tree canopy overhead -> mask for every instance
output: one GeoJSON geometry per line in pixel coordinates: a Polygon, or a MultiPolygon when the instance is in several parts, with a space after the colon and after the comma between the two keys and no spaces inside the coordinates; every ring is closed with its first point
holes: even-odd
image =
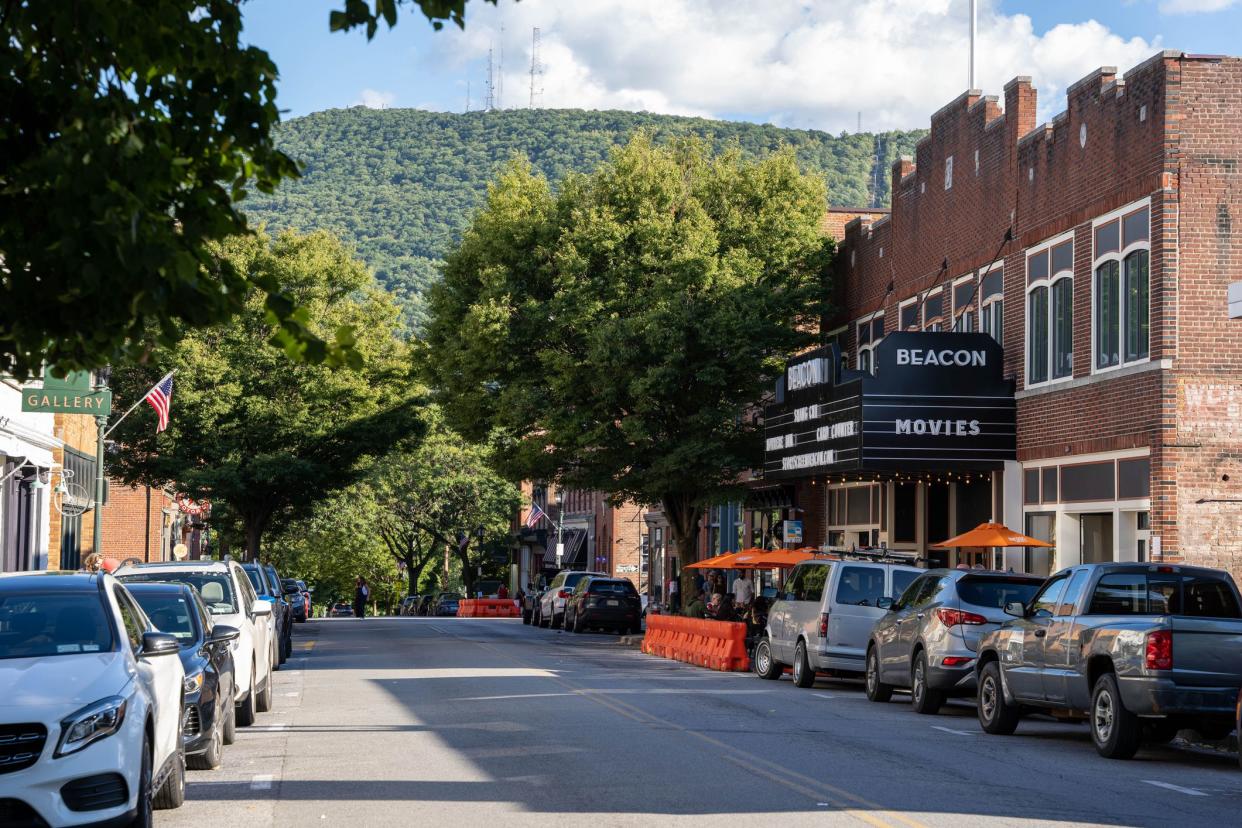
{"type": "Polygon", "coordinates": [[[425,368],[441,394],[450,422],[470,437],[494,439],[499,463],[511,476],[551,480],[665,508],[685,561],[693,557],[699,507],[735,492],[740,474],[762,462],[757,428],[741,411],[765,394],[789,354],[810,343],[821,316],[832,244],[820,231],[825,192],[822,179],[801,172],[791,150],[751,163],[735,150],[713,157],[699,141],[660,147],[641,134],[590,176],[570,176],[557,193],[526,164],[514,162],[496,182],[459,246],[446,260],[444,282],[433,289],[425,368]]]}
{"type": "MultiPolygon", "coordinates": [[[[274,145],[270,130],[279,120],[276,97],[277,69],[265,51],[242,42],[242,0],[152,0],[140,3],[109,0],[8,0],[0,5],[0,99],[5,106],[0,128],[0,370],[22,377],[38,373],[44,361],[61,370],[94,368],[142,355],[155,343],[170,345],[185,328],[217,323],[235,311],[255,286],[271,295],[266,310],[292,355],[313,361],[342,362],[353,358],[350,338],[318,338],[274,284],[211,256],[207,245],[248,229],[237,205],[251,189],[270,193],[280,180],[297,176],[296,163],[274,145]]],[[[335,29],[364,24],[375,14],[394,24],[398,5],[417,6],[438,29],[446,18],[461,24],[465,0],[374,0],[345,0],[345,9],[327,21],[335,29]]]]}
{"type": "Polygon", "coordinates": [[[401,299],[407,328],[419,329],[426,320],[425,296],[438,277],[441,259],[460,239],[498,170],[514,155],[527,157],[535,170],[555,184],[572,173],[590,173],[637,130],[645,128],[659,145],[687,136],[701,137],[717,152],[736,145],[747,160],[760,158],[791,146],[802,169],[824,177],[828,188],[827,203],[840,206],[884,206],[889,202],[890,165],[900,154],[910,154],[923,132],[840,135],[754,124],[622,111],[543,110],[443,113],[404,109],[373,110],[359,107],[317,113],[280,124],[276,131],[278,147],[303,164],[301,179],[285,182],[273,194],[252,193],[243,206],[251,220],[273,228],[326,229],[351,242],[387,288],[401,299]]]}
{"type": "Polygon", "coordinates": [[[125,481],[162,485],[172,482],[195,497],[210,497],[243,526],[248,557],[257,557],[264,532],[284,519],[305,514],[317,501],[369,474],[370,461],[422,436],[422,394],[410,375],[408,346],[396,333],[396,309],[390,297],[376,286],[371,275],[338,241],[324,233],[302,236],[288,233],[271,240],[262,234],[230,239],[215,250],[240,272],[273,280],[305,313],[312,331],[318,334],[349,327],[355,332],[352,345],[363,359],[356,368],[341,368],[291,361],[267,344],[275,329],[266,318],[262,296],[252,294],[239,317],[227,323],[193,331],[175,345],[155,351],[147,365],[124,366],[113,373],[116,400],[137,400],[167,370],[177,368],[168,430],[157,436],[144,405],[113,432],[121,448],[108,467],[125,481]]]}

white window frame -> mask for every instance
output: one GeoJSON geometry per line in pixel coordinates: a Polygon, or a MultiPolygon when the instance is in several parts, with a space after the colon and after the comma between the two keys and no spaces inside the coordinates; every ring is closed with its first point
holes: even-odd
{"type": "Polygon", "coordinates": [[[858,370],[865,370],[874,373],[874,352],[876,347],[883,338],[883,334],[879,339],[872,338],[866,345],[859,344],[858,335],[858,329],[864,325],[870,326],[878,318],[883,318],[885,314],[883,309],[861,317],[853,322],[856,344],[855,365],[858,370]],[[868,357],[870,364],[870,369],[864,369],[862,363],[864,352],[868,357]]]}
{"type": "Polygon", "coordinates": [[[975,282],[975,289],[969,304],[974,306],[975,324],[967,328],[961,328],[961,332],[974,332],[978,328],[980,301],[980,283],[976,281],[976,274],[972,273],[956,278],[951,285],[952,317],[953,323],[951,331],[959,331],[960,309],[956,305],[957,288],[961,285],[970,282],[975,282]]]}
{"type": "MultiPolygon", "coordinates": [[[[1071,370],[1065,377],[1052,377],[1054,352],[1053,341],[1054,311],[1053,302],[1053,286],[1063,278],[1074,279],[1073,261],[1074,257],[1071,248],[1071,270],[1052,272],[1051,250],[1067,241],[1075,243],[1075,232],[1071,230],[1045,240],[1027,249],[1024,254],[1023,278],[1026,282],[1023,293],[1023,343],[1024,389],[1046,387],[1072,381],[1074,373],[1073,366],[1073,354],[1071,350],[1071,370]],[[1030,381],[1030,295],[1039,288],[1046,288],[1048,297],[1047,342],[1047,379],[1037,382],[1030,381]],[[1046,251],[1048,255],[1049,274],[1044,278],[1033,282],[1029,281],[1030,259],[1046,251]],[[1059,274],[1069,273],[1068,277],[1059,274]]],[[[1071,323],[1071,344],[1072,348],[1073,325],[1071,323]]],[[[1071,287],[1071,310],[1073,292],[1071,287]]]]}
{"type": "Polygon", "coordinates": [[[937,330],[941,331],[945,330],[944,325],[945,321],[944,292],[943,287],[938,287],[927,292],[921,299],[919,312],[920,320],[920,330],[927,332],[929,321],[926,315],[927,301],[935,296],[941,296],[941,312],[938,317],[932,317],[940,321],[932,323],[940,326],[937,330]]]}
{"type": "MultiPolygon", "coordinates": [[[[849,325],[845,324],[837,327],[826,334],[825,340],[828,342],[836,341],[841,342],[840,338],[842,334],[846,335],[845,341],[847,344],[850,331],[849,325]]],[[[849,365],[849,354],[847,348],[841,347],[839,356],[842,364],[838,367],[842,370],[848,369],[849,365]]]]}
{"type": "Polygon", "coordinates": [[[1104,374],[1127,367],[1151,362],[1151,315],[1152,311],[1151,254],[1152,216],[1150,197],[1145,197],[1092,220],[1091,228],[1092,262],[1090,290],[1091,334],[1090,366],[1092,374],[1104,374]],[[1125,296],[1125,260],[1128,255],[1139,250],[1146,250],[1148,254],[1148,355],[1140,360],[1125,361],[1125,339],[1126,335],[1124,310],[1125,296]],[[1115,366],[1097,367],[1096,360],[1097,349],[1096,274],[1100,266],[1109,261],[1114,261],[1118,263],[1119,286],[1118,294],[1119,360],[1115,366]],[[1119,246],[1124,243],[1124,217],[1143,208],[1147,208],[1148,218],[1147,239],[1123,247],[1116,251],[1099,255],[1095,249],[1097,228],[1117,220],[1119,246]]]}
{"type": "MultiPolygon", "coordinates": [[[[898,304],[897,331],[903,331],[907,330],[903,325],[903,310],[913,304],[921,304],[919,296],[915,296],[903,301],[898,304]]],[[[921,307],[916,310],[916,324],[921,331],[921,307]]]]}
{"type": "Polygon", "coordinates": [[[1000,304],[1001,337],[995,340],[1003,347],[1004,325],[1004,263],[999,263],[986,270],[980,270],[978,274],[978,289],[977,306],[979,310],[979,331],[990,334],[993,332],[985,330],[983,319],[986,313],[989,317],[994,313],[993,306],[1000,304]],[[995,271],[1001,271],[1001,292],[996,294],[983,295],[984,280],[995,271]]]}

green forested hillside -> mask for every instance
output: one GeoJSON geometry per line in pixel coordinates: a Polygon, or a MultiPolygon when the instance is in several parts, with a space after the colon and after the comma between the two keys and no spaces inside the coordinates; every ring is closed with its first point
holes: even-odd
{"type": "Polygon", "coordinates": [[[316,113],[279,126],[279,146],[304,165],[301,180],[284,182],[272,196],[254,192],[245,204],[252,221],[266,223],[269,228],[329,229],[351,242],[387,286],[402,298],[411,327],[422,322],[422,293],[437,274],[438,259],[463,229],[498,166],[517,152],[528,157],[537,169],[554,182],[572,171],[587,172],[607,156],[609,148],[626,140],[636,129],[645,128],[659,139],[686,134],[701,136],[719,147],[735,142],[746,155],[764,155],[784,146],[793,146],[805,167],[825,174],[832,205],[885,206],[889,198],[889,166],[898,155],[911,153],[922,132],[841,135],[752,124],[619,111],[517,110],[455,114],[403,109],[375,110],[357,107],[316,113]]]}

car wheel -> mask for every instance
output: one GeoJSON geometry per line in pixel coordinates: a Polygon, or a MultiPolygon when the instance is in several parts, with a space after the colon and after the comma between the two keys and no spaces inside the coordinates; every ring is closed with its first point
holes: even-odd
{"type": "Polygon", "coordinates": [[[774,680],[779,679],[783,671],[781,667],[772,656],[770,641],[765,638],[759,641],[755,650],[753,668],[757,676],[766,680],[774,680]]]}
{"type": "Polygon", "coordinates": [[[153,827],[152,764],[152,747],[149,737],[144,737],[141,756],[142,758],[138,783],[137,812],[131,824],[135,828],[149,828],[153,827]]]}
{"type": "Polygon", "coordinates": [[[1140,744],[1141,724],[1137,716],[1125,709],[1121,699],[1115,675],[1111,673],[1106,673],[1097,679],[1093,693],[1090,720],[1092,737],[1098,752],[1106,758],[1119,759],[1128,759],[1134,756],[1140,744]]]}
{"type": "Polygon", "coordinates": [[[183,752],[179,747],[173,760],[173,769],[153,798],[153,808],[157,810],[167,810],[179,808],[185,801],[185,757],[183,752]]]}
{"type": "Polygon", "coordinates": [[[868,649],[865,665],[865,686],[867,698],[872,702],[885,703],[890,701],[893,693],[894,687],[881,681],[879,668],[877,648],[873,646],[868,649]]]}
{"type": "Polygon", "coordinates": [[[576,613],[574,617],[573,626],[573,631],[578,634],[585,633],[586,631],[586,625],[583,621],[580,615],[576,613]]]}
{"type": "Polygon", "coordinates": [[[945,698],[942,692],[929,688],[927,684],[927,677],[928,667],[926,653],[920,650],[913,666],[911,676],[911,698],[913,709],[918,713],[928,715],[936,715],[944,702],[945,698]]]}
{"type": "Polygon", "coordinates": [[[221,729],[222,733],[222,740],[224,745],[232,745],[236,740],[237,715],[235,705],[226,703],[225,708],[221,715],[224,715],[224,722],[221,729]]]}
{"type": "Polygon", "coordinates": [[[564,622],[564,614],[559,616],[553,613],[550,623],[550,629],[557,629],[561,628],[564,622]]]}
{"type": "Polygon", "coordinates": [[[809,688],[813,686],[815,681],[815,674],[809,663],[805,642],[799,641],[796,647],[793,668],[793,681],[796,686],[802,688],[809,688]]]}
{"type": "Polygon", "coordinates": [[[197,770],[217,770],[222,766],[223,748],[222,726],[218,723],[212,734],[206,750],[199,754],[186,757],[187,768],[197,770]]]}
{"type": "Polygon", "coordinates": [[[263,689],[260,691],[255,705],[258,712],[263,713],[269,712],[272,709],[274,677],[270,672],[263,689]]]}
{"type": "Polygon", "coordinates": [[[279,647],[274,641],[269,650],[270,671],[279,671],[282,662],[279,656],[279,647]]]}
{"type": "Polygon", "coordinates": [[[1007,702],[1004,696],[999,663],[994,661],[985,666],[980,675],[977,698],[977,712],[980,725],[985,732],[995,735],[1009,735],[1015,732],[1020,719],[1020,711],[1018,707],[1007,702]]]}
{"type": "Polygon", "coordinates": [[[253,725],[256,718],[255,666],[252,664],[249,690],[244,700],[235,707],[236,713],[236,722],[238,726],[247,727],[253,725]]]}

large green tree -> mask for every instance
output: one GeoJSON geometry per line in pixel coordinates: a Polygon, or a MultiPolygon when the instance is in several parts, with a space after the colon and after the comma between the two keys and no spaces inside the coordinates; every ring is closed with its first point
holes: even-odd
{"type": "Polygon", "coordinates": [[[662,506],[673,528],[683,562],[694,559],[701,507],[736,493],[740,474],[761,464],[762,448],[755,423],[742,410],[768,393],[787,356],[812,342],[822,314],[832,244],[820,231],[826,196],[822,180],[800,172],[791,151],[749,163],[735,150],[712,156],[700,142],[682,142],[661,148],[640,134],[589,177],[570,176],[556,192],[524,163],[514,162],[491,188],[485,205],[446,262],[444,282],[433,290],[425,365],[453,425],[474,438],[490,437],[497,446],[496,460],[508,474],[612,493],[619,498],[662,506]]]}
{"type": "Polygon", "coordinates": [[[447,550],[456,556],[467,589],[473,584],[486,544],[506,540],[511,520],[521,503],[520,490],[502,478],[489,466],[489,453],[484,447],[467,443],[462,437],[446,428],[436,408],[430,406],[425,415],[429,431],[416,450],[400,456],[392,456],[377,466],[370,482],[378,508],[377,529],[394,558],[406,567],[409,594],[415,594],[424,569],[447,550]]]}
{"type": "Polygon", "coordinates": [[[114,433],[119,447],[109,469],[127,482],[176,485],[182,490],[223,503],[242,527],[247,557],[258,557],[265,531],[284,520],[308,513],[314,503],[369,474],[372,461],[420,438],[422,399],[410,375],[408,346],[396,333],[397,310],[391,297],[376,286],[370,273],[335,238],[323,233],[302,236],[288,232],[270,240],[264,234],[233,238],[214,248],[213,253],[241,273],[272,280],[296,302],[304,324],[317,335],[352,329],[351,343],[361,360],[352,368],[293,361],[267,345],[280,331],[268,320],[261,295],[251,294],[241,313],[229,321],[192,332],[176,344],[155,350],[145,364],[123,367],[113,375],[117,404],[138,399],[163,372],[177,368],[168,430],[157,435],[146,405],[122,423],[114,433]]]}
{"type": "MultiPolygon", "coordinates": [[[[296,306],[271,282],[212,256],[208,244],[248,229],[237,205],[251,186],[264,193],[298,172],[293,161],[274,147],[270,128],[279,121],[276,97],[277,68],[265,52],[242,41],[242,0],[151,0],[142,3],[111,0],[6,0],[0,4],[0,99],[5,105],[0,124],[0,370],[22,376],[37,373],[44,361],[61,369],[94,368],[142,354],[154,339],[168,346],[187,328],[217,323],[236,310],[256,285],[270,295],[266,310],[298,358],[339,362],[353,358],[350,337],[321,339],[296,315],[296,306]]],[[[364,25],[372,36],[379,17],[393,25],[399,5],[417,6],[438,29],[446,19],[461,25],[465,0],[349,0],[327,21],[334,30],[364,25]]]]}

